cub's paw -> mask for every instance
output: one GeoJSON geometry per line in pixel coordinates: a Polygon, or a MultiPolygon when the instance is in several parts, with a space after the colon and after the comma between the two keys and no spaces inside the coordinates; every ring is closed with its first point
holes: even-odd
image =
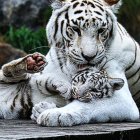
{"type": "Polygon", "coordinates": [[[32,112],[31,119],[36,121],[40,114],[46,110],[48,109],[55,108],[56,108],[56,105],[54,103],[50,103],[43,101],[45,102],[41,102],[37,104],[33,107],[32,112]]]}
{"type": "Polygon", "coordinates": [[[45,126],[71,126],[76,125],[81,123],[82,117],[80,114],[76,113],[73,112],[73,113],[63,111],[63,110],[60,109],[62,108],[56,108],[54,109],[49,109],[41,113],[37,119],[37,123],[40,125],[45,126]]]}
{"type": "Polygon", "coordinates": [[[66,99],[70,99],[71,97],[71,86],[68,84],[63,83],[65,82],[56,82],[54,86],[53,84],[54,89],[58,92],[59,92],[61,96],[62,96],[66,99]]]}
{"type": "Polygon", "coordinates": [[[45,56],[39,53],[35,53],[30,55],[29,55],[25,58],[26,64],[26,68],[27,72],[32,73],[36,73],[42,71],[47,64],[47,62],[45,56]]]}

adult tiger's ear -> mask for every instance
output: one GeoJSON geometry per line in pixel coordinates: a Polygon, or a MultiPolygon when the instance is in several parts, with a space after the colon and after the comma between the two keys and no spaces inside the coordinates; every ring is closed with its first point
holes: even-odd
{"type": "Polygon", "coordinates": [[[118,3],[120,0],[103,0],[111,6],[118,3]]]}
{"type": "Polygon", "coordinates": [[[122,0],[104,0],[105,2],[111,9],[114,13],[118,13],[118,11],[120,7],[122,4],[122,0]]]}
{"type": "Polygon", "coordinates": [[[113,78],[109,79],[110,86],[111,85],[113,88],[113,90],[117,90],[121,89],[124,85],[124,80],[120,78],[113,78]]]}
{"type": "Polygon", "coordinates": [[[54,9],[52,10],[61,9],[59,8],[63,7],[65,0],[48,0],[48,4],[52,6],[51,7],[54,9]]]}

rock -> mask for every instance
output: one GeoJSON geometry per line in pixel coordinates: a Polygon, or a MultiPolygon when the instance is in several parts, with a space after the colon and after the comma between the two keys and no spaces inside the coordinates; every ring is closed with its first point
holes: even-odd
{"type": "Polygon", "coordinates": [[[15,59],[17,59],[21,57],[23,57],[27,54],[25,52],[18,49],[12,47],[11,45],[7,44],[0,43],[0,68],[1,68],[3,64],[7,63],[15,59]]]}
{"type": "Polygon", "coordinates": [[[36,20],[43,10],[45,10],[48,4],[48,0],[0,0],[0,26],[7,25],[14,25],[18,26],[23,25],[28,25],[32,26],[36,20]]]}

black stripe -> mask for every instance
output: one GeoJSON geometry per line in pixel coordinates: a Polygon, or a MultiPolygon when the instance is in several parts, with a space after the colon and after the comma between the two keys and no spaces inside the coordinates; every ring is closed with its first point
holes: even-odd
{"type": "Polygon", "coordinates": [[[61,33],[63,37],[63,32],[64,20],[61,22],[61,33]]]}
{"type": "MultiPolygon", "coordinates": [[[[106,14],[107,19],[106,17],[107,23],[107,25],[110,24],[109,18],[110,19],[107,13],[106,14]]],[[[112,21],[113,23],[113,20],[112,21]]]]}
{"type": "Polygon", "coordinates": [[[102,63],[105,59],[106,63],[105,61],[104,63],[101,67],[101,71],[107,63],[107,56],[105,56],[102,61],[102,63]]]}
{"type": "Polygon", "coordinates": [[[65,15],[65,19],[67,19],[67,23],[69,23],[69,18],[68,11],[65,15]]]}
{"type": "Polygon", "coordinates": [[[83,10],[77,10],[79,11],[75,11],[74,14],[78,14],[83,12],[83,10]]]}
{"type": "Polygon", "coordinates": [[[96,4],[96,5],[100,10],[104,12],[104,9],[100,6],[96,4]]]}
{"type": "Polygon", "coordinates": [[[104,6],[102,4],[94,0],[93,1],[101,6],[104,6]]]}
{"type": "Polygon", "coordinates": [[[140,94],[140,90],[138,90],[132,97],[134,98],[135,102],[140,98],[136,99],[136,96],[140,94]]]}
{"type": "Polygon", "coordinates": [[[82,2],[80,6],[84,6],[84,2],[83,4],[82,2]]]}
{"type": "Polygon", "coordinates": [[[86,4],[88,3],[86,0],[84,1],[82,2],[86,4]]]}
{"type": "MultiPolygon", "coordinates": [[[[62,58],[60,58],[60,53],[63,53],[59,51],[56,51],[57,58],[61,71],[64,73],[63,69],[64,63],[63,63],[62,58]],[[60,59],[59,58],[60,58],[60,59]]],[[[61,54],[62,57],[63,55],[61,54]]]]}
{"type": "Polygon", "coordinates": [[[102,16],[102,14],[100,12],[96,11],[94,11],[95,13],[102,16]]]}
{"type": "Polygon", "coordinates": [[[75,22],[72,18],[71,22],[72,20],[73,24],[74,24],[78,26],[78,24],[77,19],[75,22]]]}
{"type": "Polygon", "coordinates": [[[84,62],[82,60],[76,57],[73,57],[74,59],[79,61],[84,62]]]}
{"type": "Polygon", "coordinates": [[[127,78],[128,80],[134,76],[140,71],[140,66],[137,70],[137,71],[127,78]]]}
{"type": "Polygon", "coordinates": [[[76,7],[79,3],[80,2],[76,2],[73,6],[73,9],[77,8],[76,7]]]}
{"type": "Polygon", "coordinates": [[[81,20],[83,21],[85,19],[83,17],[79,17],[76,19],[81,20]]]}
{"type": "Polygon", "coordinates": [[[13,107],[15,107],[15,103],[17,98],[18,98],[19,94],[18,96],[18,91],[17,94],[14,99],[13,102],[13,107]]]}
{"type": "Polygon", "coordinates": [[[85,84],[86,80],[84,76],[84,75],[85,74],[81,75],[82,84],[85,84]]]}
{"type": "MultiPolygon", "coordinates": [[[[112,25],[109,35],[111,39],[113,35],[113,24],[112,25]]],[[[113,22],[112,20],[112,24],[113,22]]]]}
{"type": "Polygon", "coordinates": [[[60,14],[59,12],[55,21],[55,28],[54,39],[56,39],[56,34],[58,30],[58,20],[61,15],[62,13],[63,15],[63,13],[68,11],[69,7],[65,10],[63,11],[60,12],[60,14]]]}
{"type": "Polygon", "coordinates": [[[78,0],[76,0],[71,0],[71,2],[74,2],[78,0]]]}
{"type": "Polygon", "coordinates": [[[75,56],[79,57],[78,53],[77,55],[73,50],[72,52],[75,56]]]}
{"type": "Polygon", "coordinates": [[[137,83],[140,79],[140,74],[137,79],[132,85],[131,87],[135,85],[136,83],[137,85],[137,83]]]}
{"type": "Polygon", "coordinates": [[[63,36],[63,32],[64,20],[61,22],[61,33],[63,36]]]}
{"type": "Polygon", "coordinates": [[[89,2],[88,1],[88,5],[91,5],[92,8],[95,8],[95,5],[93,3],[89,2]]]}
{"type": "MultiPolygon", "coordinates": [[[[64,19],[61,23],[61,32],[63,40],[63,44],[65,41],[68,42],[64,36],[63,33],[64,19]]],[[[65,50],[65,44],[64,47],[62,49],[64,53],[66,53],[65,50]]]]}
{"type": "Polygon", "coordinates": [[[25,108],[24,103],[25,101],[24,100],[23,93],[21,96],[20,102],[22,109],[20,111],[19,115],[21,119],[23,119],[25,115],[24,112],[24,108],[25,108]]]}
{"type": "Polygon", "coordinates": [[[50,93],[52,93],[53,90],[53,94],[59,94],[54,90],[56,89],[52,89],[52,86],[50,90],[49,86],[50,88],[50,82],[48,80],[50,79],[47,79],[45,85],[46,92],[47,91],[50,93]]]}
{"type": "Polygon", "coordinates": [[[95,18],[100,20],[101,22],[102,20],[102,19],[98,17],[95,17],[95,18]]]}
{"type": "Polygon", "coordinates": [[[137,53],[137,46],[134,40],[135,46],[135,58],[132,64],[127,68],[126,67],[126,72],[132,68],[136,61],[137,53]]]}
{"type": "Polygon", "coordinates": [[[31,114],[31,107],[33,106],[29,106],[28,101],[28,97],[27,100],[27,104],[25,99],[29,93],[30,95],[31,93],[30,89],[31,91],[31,87],[29,85],[29,81],[25,81],[27,82],[23,82],[17,87],[19,88],[21,97],[20,100],[21,107],[22,107],[18,113],[19,114],[18,117],[22,119],[26,119],[25,118],[27,119],[28,117],[28,120],[31,114]]]}
{"type": "Polygon", "coordinates": [[[58,19],[60,15],[58,15],[55,21],[55,30],[54,35],[54,39],[56,39],[55,36],[56,38],[56,34],[58,30],[58,23],[57,25],[58,19]]]}
{"type": "MultiPolygon", "coordinates": [[[[16,100],[17,99],[19,95],[18,94],[14,97],[13,102],[13,104],[11,106],[11,110],[13,113],[14,109],[16,100]]],[[[18,93],[18,92],[17,91],[17,93],[18,93]]]]}
{"type": "Polygon", "coordinates": [[[26,111],[27,113],[27,118],[30,118],[32,110],[33,104],[31,98],[31,97],[28,93],[27,95],[28,106],[28,110],[26,111]]]}

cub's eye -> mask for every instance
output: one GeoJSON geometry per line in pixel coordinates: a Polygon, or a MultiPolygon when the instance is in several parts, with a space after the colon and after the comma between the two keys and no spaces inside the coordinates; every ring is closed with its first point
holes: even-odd
{"type": "Polygon", "coordinates": [[[103,33],[104,31],[103,27],[102,29],[101,27],[98,31],[99,34],[103,33]]]}
{"type": "Polygon", "coordinates": [[[78,30],[78,27],[74,26],[71,28],[75,31],[78,30]]]}

